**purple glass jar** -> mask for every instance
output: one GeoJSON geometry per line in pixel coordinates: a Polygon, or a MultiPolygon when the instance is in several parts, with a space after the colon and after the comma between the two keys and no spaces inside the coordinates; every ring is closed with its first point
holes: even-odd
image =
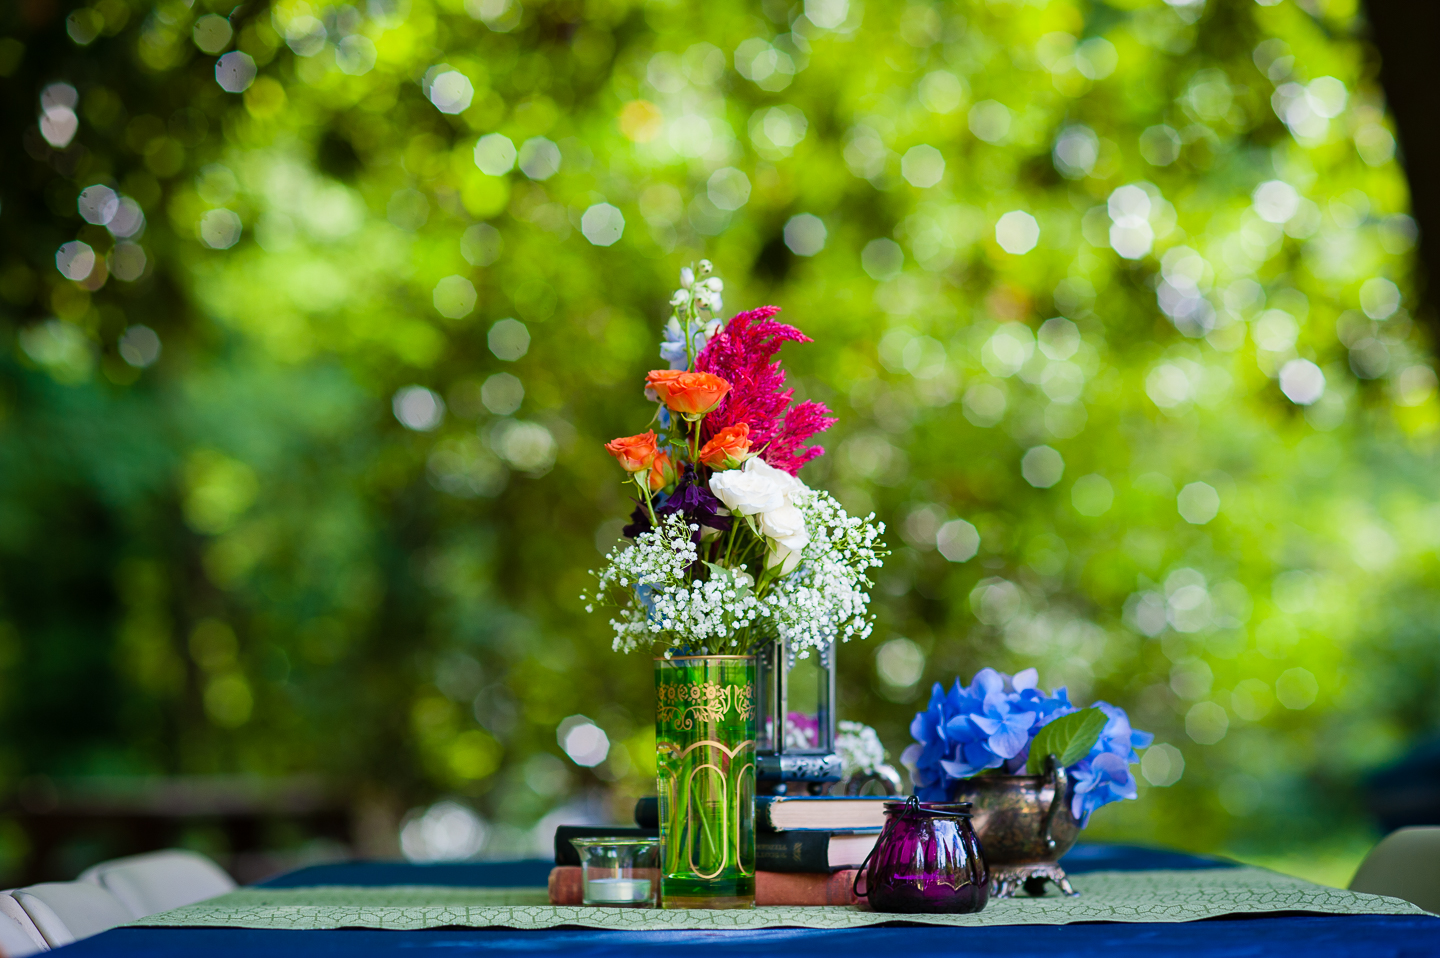
{"type": "Polygon", "coordinates": [[[989,873],[970,819],[971,803],[922,803],[913,795],[906,802],[885,802],[886,822],[876,845],[855,877],[854,890],[857,896],[866,897],[875,911],[907,913],[969,913],[982,911],[988,900],[989,873]],[[862,878],[866,890],[859,889],[862,878]]]}

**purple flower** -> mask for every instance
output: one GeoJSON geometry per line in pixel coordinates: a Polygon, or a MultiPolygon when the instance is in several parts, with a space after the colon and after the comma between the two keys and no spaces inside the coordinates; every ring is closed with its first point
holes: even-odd
{"type": "MultiPolygon", "coordinates": [[[[683,513],[689,522],[723,532],[729,530],[733,520],[721,502],[703,485],[694,480],[695,474],[693,470],[684,475],[676,487],[668,494],[659,492],[652,502],[657,518],[676,513],[683,513]]],[[[636,500],[636,506],[630,517],[631,521],[621,530],[624,536],[632,540],[652,528],[644,502],[636,500]]],[[[695,538],[698,543],[701,534],[697,532],[695,538]]]]}
{"type": "Polygon", "coordinates": [[[630,517],[631,522],[622,528],[622,535],[632,540],[651,529],[651,524],[644,503],[635,499],[636,505],[630,517]]]}
{"type": "Polygon", "coordinates": [[[655,510],[658,517],[681,512],[692,523],[724,532],[730,529],[733,519],[717,497],[704,485],[694,480],[696,473],[692,470],[685,475],[677,486],[655,510]]]}

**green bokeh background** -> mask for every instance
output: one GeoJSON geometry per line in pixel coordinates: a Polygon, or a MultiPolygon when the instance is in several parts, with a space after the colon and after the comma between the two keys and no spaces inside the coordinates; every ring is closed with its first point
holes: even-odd
{"type": "Polygon", "coordinates": [[[315,772],[394,816],[448,794],[469,803],[492,825],[488,855],[529,850],[537,821],[589,794],[619,820],[654,786],[651,665],[610,653],[606,624],[577,601],[628,505],[602,441],[640,430],[649,412],[640,394],[679,267],[708,256],[726,281],[726,314],[771,302],[816,342],[785,347],[792,383],[841,417],[803,478],[888,523],[894,553],[879,580],[875,637],[840,651],[840,717],[870,722],[897,756],[931,685],[992,665],[1121,705],[1168,747],[1146,765],[1139,800],[1097,814],[1094,835],[1231,853],[1341,883],[1374,836],[1359,780],[1436,726],[1437,422],[1428,338],[1411,316],[1414,225],[1361,14],[1353,0],[876,3],[381,0],[243,5],[99,0],[87,8],[25,2],[0,13],[5,161],[0,197],[0,715],[0,782],[11,788],[33,776],[315,772]],[[79,190],[105,182],[144,207],[144,276],[75,284],[56,272],[56,248],[78,237],[104,256],[115,240],[76,215],[79,190]],[[1209,335],[1186,336],[1157,305],[1166,266],[1195,278],[1216,314],[1209,335]],[[1148,194],[1152,250],[1129,260],[1111,249],[1111,194],[1136,183],[1148,194]],[[75,86],[80,129],[66,150],[47,147],[36,126],[41,88],[56,80],[75,86]],[[478,137],[499,132],[530,156],[558,149],[559,169],[486,175],[473,158],[478,137]],[[605,764],[581,769],[557,745],[558,722],[588,715],[613,742],[605,764]],[[417,384],[445,398],[444,421],[429,432],[405,428],[391,409],[398,390],[417,384]],[[251,56],[259,75],[241,95],[222,90],[195,37],[251,56]],[[1275,377],[1295,357],[1324,370],[1325,394],[1309,407],[1288,400],[1275,377]],[[1283,227],[1258,217],[1251,194],[1272,179],[1290,183],[1302,199],[1283,227]],[[453,69],[474,91],[461,113],[444,114],[426,97],[430,79],[453,69]],[[1362,313],[1361,285],[1379,276],[1399,286],[1402,306],[1377,323],[1362,313]],[[952,562],[936,547],[938,531],[960,518],[980,532],[978,555],[952,562]],[[623,236],[607,247],[586,239],[583,214],[602,203],[624,215],[623,236]],[[1039,245],[1007,253],[995,226],[1011,210],[1034,216],[1039,245]],[[159,334],[160,357],[142,369],[121,355],[122,336],[139,324],[159,334]],[[1051,486],[1028,483],[1021,459],[1039,445],[1055,450],[1064,469],[1051,486]],[[1179,507],[1193,482],[1218,493],[1219,511],[1179,507]],[[1052,317],[1068,317],[1081,341],[1033,336],[1052,317]],[[503,318],[524,323],[529,349],[511,357],[503,318]]]}

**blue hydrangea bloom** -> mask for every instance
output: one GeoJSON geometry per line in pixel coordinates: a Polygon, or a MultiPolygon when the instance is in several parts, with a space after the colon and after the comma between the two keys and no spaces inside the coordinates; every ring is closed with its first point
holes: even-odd
{"type": "Polygon", "coordinates": [[[1095,809],[1115,801],[1137,798],[1138,785],[1129,767],[1140,760],[1136,749],[1148,747],[1154,740],[1153,734],[1133,729],[1123,709],[1101,701],[1093,704],[1110,717],[1100,738],[1087,756],[1069,769],[1073,782],[1072,814],[1084,827],[1095,809]]]}
{"type": "Polygon", "coordinates": [[[982,706],[983,714],[972,714],[968,717],[970,722],[987,736],[986,747],[994,754],[1003,759],[1011,759],[1027,748],[1030,740],[1030,733],[1038,714],[1030,711],[1016,711],[1013,704],[1001,691],[986,696],[982,706]]]}
{"type": "MultiPolygon", "coordinates": [[[[1064,687],[1048,693],[1038,688],[1038,670],[1029,668],[1012,676],[987,668],[977,673],[968,687],[957,681],[949,693],[937,682],[925,711],[916,715],[909,729],[915,740],[901,758],[911,770],[917,794],[924,801],[948,801],[956,782],[992,769],[1011,774],[1021,773],[1028,759],[1029,746],[1038,730],[1052,720],[1075,710],[1064,687]]],[[[1073,785],[1072,811],[1083,826],[1097,807],[1124,798],[1136,798],[1137,786],[1129,766],[1139,760],[1136,749],[1149,746],[1154,736],[1132,729],[1124,710],[1101,701],[1096,704],[1110,718],[1092,751],[1068,769],[1073,785]]]]}

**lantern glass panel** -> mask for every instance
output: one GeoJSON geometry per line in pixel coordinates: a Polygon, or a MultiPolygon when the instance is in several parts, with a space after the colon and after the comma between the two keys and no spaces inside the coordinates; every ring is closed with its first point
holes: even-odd
{"type": "Polygon", "coordinates": [[[764,644],[757,652],[757,753],[776,753],[778,743],[776,733],[777,724],[776,718],[784,704],[783,682],[785,677],[783,671],[776,666],[780,658],[778,641],[764,644]]]}
{"type": "Polygon", "coordinates": [[[833,751],[835,730],[833,711],[834,684],[833,649],[810,653],[806,658],[791,658],[779,643],[773,643],[760,650],[758,666],[758,697],[757,750],[762,753],[785,754],[826,754],[833,751]]]}
{"type": "Polygon", "coordinates": [[[832,746],[829,731],[829,669],[821,654],[812,653],[808,658],[794,660],[786,675],[785,752],[829,752],[832,746]]]}

